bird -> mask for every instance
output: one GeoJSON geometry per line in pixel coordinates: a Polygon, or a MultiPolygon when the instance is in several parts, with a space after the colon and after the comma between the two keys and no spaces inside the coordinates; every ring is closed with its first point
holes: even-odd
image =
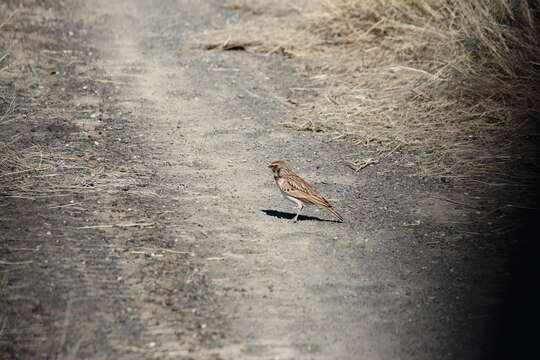
{"type": "Polygon", "coordinates": [[[297,214],[292,221],[296,223],[303,208],[304,204],[313,204],[321,206],[325,208],[335,216],[341,223],[345,220],[322,195],[314,189],[311,185],[294,173],[283,160],[273,161],[268,167],[273,171],[275,181],[283,196],[288,200],[296,204],[298,208],[297,214]]]}

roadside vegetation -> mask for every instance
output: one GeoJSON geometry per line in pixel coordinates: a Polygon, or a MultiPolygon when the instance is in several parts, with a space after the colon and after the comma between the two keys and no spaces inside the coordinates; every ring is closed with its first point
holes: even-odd
{"type": "Polygon", "coordinates": [[[538,140],[537,123],[540,107],[540,5],[535,1],[501,0],[327,0],[306,2],[304,9],[290,5],[289,10],[277,10],[265,2],[244,0],[231,3],[228,7],[249,15],[253,18],[222,31],[222,50],[228,48],[280,54],[305,59],[301,73],[312,80],[319,95],[315,101],[303,103],[293,99],[299,110],[293,119],[283,122],[285,126],[299,130],[326,133],[336,140],[347,139],[363,147],[363,155],[342,160],[357,171],[383,160],[392,159],[397,167],[420,177],[458,183],[484,194],[494,192],[498,194],[497,201],[488,205],[488,211],[505,213],[508,207],[528,208],[534,206],[528,190],[538,179],[537,152],[534,143],[538,140]],[[275,17],[270,21],[260,18],[265,13],[275,17]],[[238,27],[256,30],[238,32],[238,27]],[[501,201],[500,194],[507,194],[501,201]]]}
{"type": "Polygon", "coordinates": [[[99,138],[105,126],[102,120],[106,118],[102,99],[107,80],[90,78],[86,61],[93,56],[92,48],[75,40],[76,26],[58,21],[57,17],[64,5],[54,1],[28,1],[24,5],[14,1],[7,1],[0,5],[0,197],[31,200],[46,199],[52,201],[71,196],[85,196],[102,191],[111,182],[104,173],[100,148],[104,144],[99,138]]]}
{"type": "Polygon", "coordinates": [[[329,90],[327,106],[318,109],[320,129],[348,134],[360,143],[400,144],[413,153],[421,175],[449,178],[471,178],[501,171],[508,161],[528,162],[531,153],[516,151],[529,134],[521,131],[533,123],[539,109],[539,67],[540,54],[537,12],[523,1],[503,0],[465,0],[433,1],[379,0],[369,1],[337,0],[326,3],[324,12],[311,18],[310,30],[322,40],[312,48],[327,54],[335,49],[340,61],[330,68],[334,85],[329,90]]]}
{"type": "Polygon", "coordinates": [[[76,68],[77,64],[70,50],[64,51],[58,48],[66,43],[55,43],[54,32],[56,26],[50,24],[51,8],[54,4],[43,3],[38,16],[29,9],[37,5],[29,1],[25,7],[11,2],[0,4],[0,196],[27,199],[45,198],[67,193],[81,192],[87,189],[85,182],[90,173],[90,168],[81,165],[84,158],[81,152],[73,151],[66,142],[66,138],[77,137],[77,128],[71,121],[74,111],[63,104],[66,99],[65,71],[76,68]],[[29,26],[34,26],[34,33],[27,32],[29,26]]]}

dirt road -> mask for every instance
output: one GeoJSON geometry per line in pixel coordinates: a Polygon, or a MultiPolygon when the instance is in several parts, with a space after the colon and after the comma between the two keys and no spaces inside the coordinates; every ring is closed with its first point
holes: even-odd
{"type": "Polygon", "coordinates": [[[394,170],[391,161],[356,172],[346,165],[347,157],[363,149],[316,134],[287,130],[278,123],[295,112],[287,98],[310,101],[301,89],[310,88],[309,80],[295,76],[290,59],[239,52],[210,52],[197,49],[193,41],[196,35],[237,19],[237,14],[221,6],[221,1],[115,1],[97,0],[73,8],[73,17],[80,22],[75,34],[95,48],[89,76],[107,78],[99,95],[76,97],[77,101],[99,105],[101,115],[83,125],[93,129],[105,122],[118,143],[107,169],[116,176],[99,195],[99,207],[92,212],[93,224],[58,240],[76,250],[78,276],[69,272],[63,294],[52,293],[44,306],[57,321],[56,341],[44,335],[32,347],[61,358],[168,359],[432,359],[479,358],[490,353],[489,329],[495,299],[489,279],[495,275],[475,254],[472,237],[463,226],[471,211],[445,200],[452,189],[405,176],[394,170]],[[295,208],[280,197],[267,164],[282,158],[326,195],[346,220],[337,224],[326,211],[308,207],[298,224],[289,223],[295,208]],[[62,297],[56,308],[50,304],[62,297]]]}

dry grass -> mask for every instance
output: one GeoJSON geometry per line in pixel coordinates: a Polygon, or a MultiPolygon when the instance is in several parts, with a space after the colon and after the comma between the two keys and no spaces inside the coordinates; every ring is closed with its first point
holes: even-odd
{"type": "MultiPolygon", "coordinates": [[[[514,151],[517,144],[524,139],[521,129],[538,116],[540,47],[535,11],[524,3],[509,0],[485,1],[454,0],[438,1],[375,0],[371,1],[335,0],[326,2],[324,12],[311,17],[311,31],[321,39],[313,51],[338,59],[328,67],[319,68],[316,78],[328,90],[326,103],[321,103],[302,117],[313,119],[308,127],[347,135],[362,144],[375,143],[390,148],[389,144],[399,144],[416,155],[412,158],[422,175],[452,178],[478,178],[497,171],[510,160],[527,161],[514,156],[529,157],[527,153],[514,151]]],[[[292,126],[305,129],[305,123],[295,122],[292,126]]]]}
{"type": "Polygon", "coordinates": [[[103,168],[88,159],[92,154],[88,152],[83,157],[81,147],[92,147],[85,145],[90,142],[86,133],[74,131],[75,127],[71,122],[77,111],[70,102],[61,102],[62,94],[61,86],[51,87],[50,72],[51,66],[58,67],[58,64],[52,64],[41,49],[48,39],[54,39],[54,29],[41,17],[37,17],[27,9],[16,9],[0,5],[0,197],[31,199],[61,197],[98,191],[117,180],[115,174],[109,172],[105,177],[103,168]],[[41,27],[41,37],[43,43],[25,37],[27,32],[20,31],[30,24],[41,27]]]}
{"type": "Polygon", "coordinates": [[[289,52],[288,52],[286,48],[280,45],[275,45],[267,46],[269,45],[257,41],[241,40],[235,40],[227,39],[223,42],[211,43],[205,44],[201,46],[194,46],[206,50],[231,51],[248,51],[256,53],[275,54],[281,55],[289,57],[293,57],[295,55],[289,52]]]}
{"type": "Polygon", "coordinates": [[[475,184],[500,191],[509,187],[522,189],[538,180],[537,154],[534,144],[538,137],[536,125],[540,109],[540,5],[535,1],[501,0],[429,0],[421,2],[412,0],[322,0],[317,7],[290,13],[288,17],[263,17],[258,0],[244,1],[240,4],[244,13],[253,7],[255,16],[216,35],[232,41],[256,42],[269,48],[282,47],[286,53],[304,60],[302,74],[311,78],[317,91],[320,96],[315,102],[300,103],[299,112],[283,125],[299,130],[326,133],[336,139],[347,138],[362,146],[367,154],[377,154],[348,161],[357,168],[367,163],[375,163],[389,153],[394,152],[392,158],[418,176],[458,181],[470,185],[475,184]]]}
{"type": "MultiPolygon", "coordinates": [[[[103,187],[114,180],[109,179],[105,182],[102,175],[103,169],[96,169],[87,165],[83,158],[77,161],[76,157],[67,157],[58,156],[58,153],[44,152],[37,146],[26,147],[22,146],[9,146],[0,142],[0,151],[3,155],[0,159],[0,196],[29,199],[53,197],[71,196],[75,193],[80,194],[99,191],[103,187]]],[[[51,152],[55,149],[46,149],[51,152]]]]}

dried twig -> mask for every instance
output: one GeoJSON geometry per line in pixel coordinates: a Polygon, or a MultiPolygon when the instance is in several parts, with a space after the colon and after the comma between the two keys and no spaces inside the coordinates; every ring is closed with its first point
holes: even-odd
{"type": "Polygon", "coordinates": [[[81,202],[75,202],[73,203],[66,204],[60,205],[54,205],[47,207],[51,209],[57,208],[61,208],[75,206],[83,203],[81,202]]]}
{"type": "Polygon", "coordinates": [[[174,254],[189,255],[193,256],[195,255],[194,252],[180,251],[173,250],[171,249],[159,248],[139,247],[134,247],[136,248],[132,248],[128,249],[128,251],[132,251],[132,249],[141,249],[149,251],[157,252],[159,251],[166,252],[174,254]]]}
{"type": "Polygon", "coordinates": [[[0,265],[24,265],[29,264],[34,262],[31,260],[18,262],[14,262],[4,261],[0,260],[0,265]]]}
{"type": "Polygon", "coordinates": [[[79,229],[96,229],[105,228],[124,227],[137,227],[135,226],[143,227],[147,227],[154,226],[157,224],[155,223],[119,223],[115,224],[111,224],[91,225],[87,226],[77,227],[79,229]]]}

